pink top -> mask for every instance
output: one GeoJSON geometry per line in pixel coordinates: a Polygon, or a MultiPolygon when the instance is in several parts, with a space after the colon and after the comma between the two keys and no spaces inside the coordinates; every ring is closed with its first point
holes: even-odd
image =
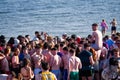
{"type": "Polygon", "coordinates": [[[106,23],[105,22],[101,22],[101,27],[103,28],[107,28],[108,30],[108,27],[106,23]]]}

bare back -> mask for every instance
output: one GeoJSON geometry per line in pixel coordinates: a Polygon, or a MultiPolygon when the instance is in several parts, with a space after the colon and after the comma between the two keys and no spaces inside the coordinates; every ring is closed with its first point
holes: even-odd
{"type": "Polygon", "coordinates": [[[74,56],[75,57],[71,57],[69,60],[69,70],[72,71],[79,71],[79,70],[82,66],[81,62],[79,58],[74,56]]]}
{"type": "Polygon", "coordinates": [[[52,70],[59,70],[62,62],[61,58],[57,55],[56,55],[52,57],[51,60],[50,65],[52,66],[52,70]]]}
{"type": "Polygon", "coordinates": [[[40,68],[40,66],[42,58],[40,55],[35,54],[32,58],[33,62],[35,68],[40,68]]]}
{"type": "Polygon", "coordinates": [[[68,69],[69,60],[70,56],[67,54],[63,55],[62,57],[64,69],[68,69]]]}

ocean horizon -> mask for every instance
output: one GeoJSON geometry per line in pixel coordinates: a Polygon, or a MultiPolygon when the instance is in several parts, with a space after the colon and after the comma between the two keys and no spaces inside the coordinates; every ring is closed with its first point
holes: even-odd
{"type": "MultiPolygon", "coordinates": [[[[23,35],[23,36],[28,34],[33,38],[35,30],[36,31],[42,32],[46,32],[49,34],[53,36],[60,36],[60,38],[62,34],[67,33],[68,35],[75,34],[82,37],[86,37],[87,35],[92,33],[91,25],[94,23],[98,23],[100,26],[100,21],[101,23],[102,19],[105,19],[107,23],[109,28],[106,33],[109,34],[111,33],[111,27],[110,23],[114,17],[115,18],[116,18],[118,24],[117,27],[117,31],[120,32],[120,0],[77,0],[34,0],[0,0],[0,35],[3,35],[8,38],[11,37],[16,37],[19,35],[23,35]]],[[[99,25],[99,30],[101,29],[99,25]]]]}

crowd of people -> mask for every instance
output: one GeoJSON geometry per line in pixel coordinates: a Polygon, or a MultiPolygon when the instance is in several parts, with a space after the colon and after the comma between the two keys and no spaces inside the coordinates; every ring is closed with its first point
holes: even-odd
{"type": "Polygon", "coordinates": [[[74,34],[70,35],[66,34],[66,33],[62,35],[62,39],[58,36],[53,37],[45,32],[43,32],[35,31],[35,37],[32,39],[29,34],[24,36],[19,34],[17,38],[13,37],[9,37],[11,38],[6,42],[5,36],[3,35],[0,36],[0,80],[116,80],[119,78],[120,72],[120,50],[119,52],[120,46],[120,34],[119,32],[115,32],[110,35],[105,35],[103,38],[103,34],[98,29],[98,24],[94,23],[93,25],[92,23],[92,28],[93,32],[86,37],[79,37],[78,35],[74,34]]]}

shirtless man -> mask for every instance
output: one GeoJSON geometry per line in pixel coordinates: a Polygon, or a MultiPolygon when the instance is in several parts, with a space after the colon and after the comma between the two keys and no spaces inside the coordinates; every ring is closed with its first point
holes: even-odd
{"type": "Polygon", "coordinates": [[[68,76],[68,71],[69,65],[68,67],[69,63],[69,60],[70,56],[68,50],[68,48],[66,47],[63,48],[63,53],[62,60],[64,69],[63,72],[63,80],[67,80],[68,76]]]}
{"type": "Polygon", "coordinates": [[[48,50],[49,45],[46,41],[43,46],[42,52],[41,52],[45,57],[45,61],[49,63],[50,63],[50,60],[52,55],[49,49],[48,50]]]}
{"type": "Polygon", "coordinates": [[[93,45],[92,46],[95,50],[97,54],[97,59],[94,65],[96,66],[94,66],[96,73],[95,74],[96,80],[97,80],[101,79],[99,77],[99,57],[100,59],[101,50],[103,46],[102,35],[101,31],[98,30],[98,24],[94,23],[92,25],[92,31],[93,29],[92,35],[93,45]]]}
{"type": "Polygon", "coordinates": [[[52,55],[53,55],[51,59],[50,64],[52,72],[56,75],[57,79],[58,80],[60,80],[61,73],[60,72],[60,67],[62,66],[62,62],[61,57],[57,55],[57,49],[56,48],[52,48],[51,51],[52,55]]]}
{"type": "Polygon", "coordinates": [[[41,60],[45,59],[44,58],[44,57],[41,53],[40,46],[38,44],[35,49],[36,51],[35,52],[31,57],[33,61],[32,60],[34,69],[34,75],[38,74],[41,70],[40,63],[41,65],[41,60]]]}
{"type": "Polygon", "coordinates": [[[68,76],[68,80],[79,80],[79,69],[83,68],[82,67],[82,64],[80,59],[79,58],[75,56],[75,51],[71,49],[70,51],[69,51],[71,56],[69,60],[69,67],[68,76]]]}
{"type": "Polygon", "coordinates": [[[115,18],[113,18],[113,20],[110,24],[112,25],[111,30],[111,34],[115,34],[116,32],[116,28],[117,22],[115,18]]]}
{"type": "Polygon", "coordinates": [[[96,42],[91,46],[97,51],[98,55],[97,58],[99,59],[101,51],[101,49],[103,46],[102,35],[101,31],[98,30],[98,24],[94,23],[93,25],[92,23],[92,30],[93,30],[92,34],[92,38],[93,42],[96,42]]]}

